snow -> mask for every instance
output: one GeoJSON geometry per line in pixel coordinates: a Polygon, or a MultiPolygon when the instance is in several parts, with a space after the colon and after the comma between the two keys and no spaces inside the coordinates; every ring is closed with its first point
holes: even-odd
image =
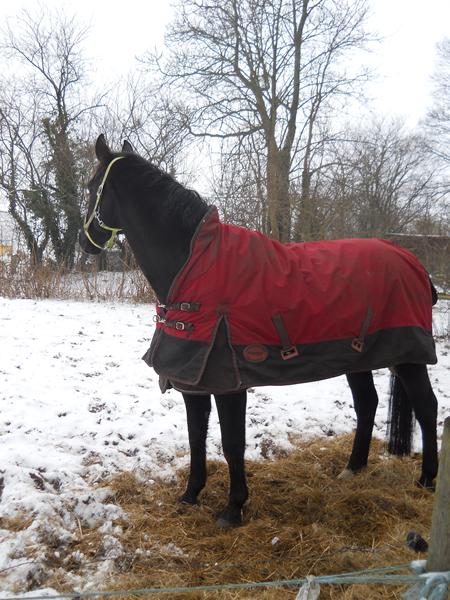
{"type": "MultiPolygon", "coordinates": [[[[150,342],[154,326],[152,318],[155,311],[152,305],[45,300],[39,301],[0,298],[1,398],[0,431],[0,589],[4,594],[23,589],[25,580],[34,593],[56,592],[39,586],[39,571],[46,568],[42,541],[51,536],[61,544],[77,535],[80,528],[99,526],[104,534],[104,561],[92,568],[88,579],[72,575],[71,585],[77,590],[96,589],[111,566],[107,562],[120,555],[119,528],[112,522],[124,516],[107,488],[96,488],[95,484],[118,472],[131,471],[151,484],[152,477],[171,476],[175,469],[188,461],[188,451],[184,406],[178,392],[160,393],[157,376],[141,359],[150,342]],[[15,518],[24,522],[15,532],[1,524],[15,518]],[[34,548],[33,561],[28,558],[30,548],[34,548]]],[[[332,435],[352,431],[355,422],[350,393],[344,376],[335,379],[298,386],[256,389],[249,394],[247,421],[247,457],[254,459],[268,456],[274,448],[290,448],[289,435],[332,435]]],[[[440,404],[439,413],[440,432],[444,416],[450,411],[450,343],[444,338],[437,341],[439,364],[430,368],[430,376],[440,404]]],[[[382,438],[385,428],[388,374],[385,370],[374,373],[380,399],[375,434],[382,438]]],[[[212,414],[208,443],[208,457],[221,459],[219,429],[216,414],[212,414]]],[[[448,328],[448,315],[444,315],[436,329],[440,332],[448,328]]],[[[84,556],[73,555],[67,559],[82,561],[84,556]]]]}

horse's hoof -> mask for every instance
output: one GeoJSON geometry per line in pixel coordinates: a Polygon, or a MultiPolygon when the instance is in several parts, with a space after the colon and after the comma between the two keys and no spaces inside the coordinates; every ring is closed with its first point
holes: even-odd
{"type": "Polygon", "coordinates": [[[242,525],[242,511],[240,510],[236,511],[236,510],[225,509],[217,515],[216,526],[220,529],[224,530],[236,527],[242,525]]]}
{"type": "Polygon", "coordinates": [[[342,480],[347,480],[352,478],[355,476],[355,472],[348,468],[345,468],[337,477],[337,479],[342,480]]]}
{"type": "Polygon", "coordinates": [[[219,517],[216,521],[216,525],[219,529],[224,530],[230,529],[236,526],[237,526],[226,519],[222,517],[219,517]]]}
{"type": "Polygon", "coordinates": [[[182,496],[178,497],[178,503],[182,504],[195,505],[197,504],[197,496],[187,492],[185,492],[182,496]]]}

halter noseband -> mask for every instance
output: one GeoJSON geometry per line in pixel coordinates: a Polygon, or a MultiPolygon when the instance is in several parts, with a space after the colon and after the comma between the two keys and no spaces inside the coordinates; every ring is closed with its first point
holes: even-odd
{"type": "Polygon", "coordinates": [[[97,190],[96,197],[96,201],[92,212],[88,219],[86,218],[83,226],[83,230],[90,243],[101,250],[112,248],[113,245],[118,233],[123,230],[120,228],[108,227],[102,220],[100,214],[100,203],[104,186],[111,168],[114,163],[123,158],[126,158],[124,156],[120,156],[113,159],[108,165],[106,169],[101,182],[97,190]],[[88,230],[94,219],[100,228],[106,231],[110,232],[110,236],[103,246],[95,242],[88,230]]]}

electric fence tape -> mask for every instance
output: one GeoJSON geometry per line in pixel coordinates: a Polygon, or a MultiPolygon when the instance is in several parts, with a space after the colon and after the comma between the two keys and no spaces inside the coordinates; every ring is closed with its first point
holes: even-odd
{"type": "Polygon", "coordinates": [[[6,597],[0,597],[0,600],[63,600],[71,598],[103,598],[130,595],[170,594],[181,593],[206,592],[225,590],[245,590],[261,588],[290,587],[300,587],[298,600],[317,598],[318,594],[309,595],[308,591],[313,583],[316,587],[322,584],[346,585],[351,584],[382,584],[386,585],[405,584],[415,584],[415,586],[406,592],[403,597],[407,600],[446,600],[448,588],[450,583],[450,572],[430,573],[423,572],[423,561],[415,561],[415,563],[340,574],[284,580],[277,580],[265,582],[216,584],[204,585],[170,587],[164,588],[158,587],[110,591],[97,591],[71,592],[55,595],[42,595],[30,596],[10,595],[6,597]],[[407,569],[411,568],[417,573],[409,575],[389,574],[388,573],[407,569]]]}

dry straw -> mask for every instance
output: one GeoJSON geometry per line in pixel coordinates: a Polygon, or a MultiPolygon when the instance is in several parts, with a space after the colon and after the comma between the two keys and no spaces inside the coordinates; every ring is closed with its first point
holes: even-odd
{"type": "MultiPolygon", "coordinates": [[[[124,474],[111,481],[117,501],[130,516],[121,539],[125,552],[116,562],[116,569],[107,585],[107,589],[123,589],[263,581],[342,573],[408,562],[417,557],[405,545],[406,534],[411,530],[418,531],[427,537],[430,525],[433,495],[414,486],[414,478],[418,476],[419,459],[386,459],[381,441],[374,441],[369,469],[349,482],[335,479],[344,465],[350,450],[351,436],[297,442],[297,449],[287,456],[248,464],[251,495],[245,515],[244,527],[221,532],[214,525],[214,513],[222,507],[226,494],[227,477],[225,464],[210,463],[208,487],[201,497],[201,505],[193,507],[178,505],[175,500],[182,490],[186,472],[179,472],[177,482],[157,481],[151,485],[140,482],[131,474],[124,474]]],[[[403,587],[377,585],[331,586],[322,586],[321,598],[358,599],[400,598],[403,587]]],[[[215,592],[174,595],[172,600],[228,599],[260,598],[273,600],[295,598],[297,591],[281,588],[277,589],[246,591],[226,590],[215,592]]],[[[162,594],[151,598],[168,598],[162,594]]]]}

